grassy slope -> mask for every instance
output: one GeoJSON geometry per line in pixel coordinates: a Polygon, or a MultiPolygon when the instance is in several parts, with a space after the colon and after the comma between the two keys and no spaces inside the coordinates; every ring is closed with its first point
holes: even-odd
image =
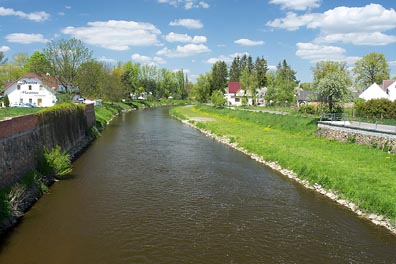
{"type": "Polygon", "coordinates": [[[8,108],[0,108],[0,120],[2,120],[6,118],[7,117],[12,117],[30,114],[34,113],[40,110],[40,108],[26,108],[14,107],[10,107],[8,108]]]}
{"type": "Polygon", "coordinates": [[[280,166],[293,170],[300,177],[308,180],[311,184],[318,183],[327,189],[335,191],[342,197],[357,204],[361,209],[383,215],[395,220],[396,214],[396,156],[365,146],[327,140],[315,137],[316,125],[313,119],[300,116],[284,116],[262,113],[249,113],[240,111],[222,110],[202,106],[190,108],[178,108],[171,110],[184,117],[201,116],[215,117],[217,121],[213,122],[200,123],[196,125],[219,135],[226,135],[233,138],[241,146],[251,152],[259,155],[268,161],[277,161],[280,166]]]}

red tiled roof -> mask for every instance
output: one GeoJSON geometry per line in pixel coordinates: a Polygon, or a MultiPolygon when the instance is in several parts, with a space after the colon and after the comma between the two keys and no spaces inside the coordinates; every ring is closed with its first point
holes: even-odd
{"type": "Polygon", "coordinates": [[[382,87],[385,92],[389,86],[395,82],[396,82],[396,80],[383,80],[383,84],[382,87]]]}
{"type": "Polygon", "coordinates": [[[241,84],[238,82],[229,82],[228,85],[228,92],[231,93],[237,93],[241,88],[241,84]]]}

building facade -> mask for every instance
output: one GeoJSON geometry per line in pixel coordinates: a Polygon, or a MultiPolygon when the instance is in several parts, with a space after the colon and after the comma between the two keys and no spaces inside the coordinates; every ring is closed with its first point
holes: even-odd
{"type": "Polygon", "coordinates": [[[58,87],[58,83],[56,79],[50,76],[46,75],[42,75],[34,73],[28,73],[16,81],[11,83],[6,86],[4,92],[4,96],[7,95],[10,102],[10,106],[24,106],[29,105],[39,107],[51,107],[56,103],[57,99],[54,90],[58,87]]]}

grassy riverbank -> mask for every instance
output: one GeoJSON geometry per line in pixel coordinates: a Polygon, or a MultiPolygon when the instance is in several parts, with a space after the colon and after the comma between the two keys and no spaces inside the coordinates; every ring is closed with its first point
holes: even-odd
{"type": "Polygon", "coordinates": [[[385,216],[394,221],[396,217],[396,156],[367,146],[338,142],[316,137],[316,122],[315,118],[296,115],[277,115],[266,113],[255,113],[243,111],[235,111],[227,109],[217,109],[206,106],[196,106],[192,107],[178,107],[171,110],[172,114],[182,119],[188,119],[200,128],[222,136],[227,136],[231,142],[237,142],[239,146],[262,157],[264,160],[277,162],[281,167],[292,170],[302,179],[306,179],[312,185],[316,183],[328,190],[332,190],[342,198],[354,203],[362,210],[385,216]],[[208,120],[210,118],[214,120],[203,122],[198,120],[208,120]],[[197,117],[204,117],[207,119],[201,119],[197,117]]]}

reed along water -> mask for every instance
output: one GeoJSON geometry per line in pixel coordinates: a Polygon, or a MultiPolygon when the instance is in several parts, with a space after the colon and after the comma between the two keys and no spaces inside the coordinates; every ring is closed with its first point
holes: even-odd
{"type": "Polygon", "coordinates": [[[396,237],[384,229],[376,226],[318,194],[306,189],[249,158],[243,154],[204,136],[197,131],[171,118],[168,114],[168,108],[156,108],[124,114],[115,119],[103,133],[74,164],[73,176],[53,185],[49,193],[43,196],[25,216],[19,225],[0,241],[0,263],[52,263],[65,264],[110,263],[114,264],[145,263],[244,263],[396,263],[396,237]]]}

